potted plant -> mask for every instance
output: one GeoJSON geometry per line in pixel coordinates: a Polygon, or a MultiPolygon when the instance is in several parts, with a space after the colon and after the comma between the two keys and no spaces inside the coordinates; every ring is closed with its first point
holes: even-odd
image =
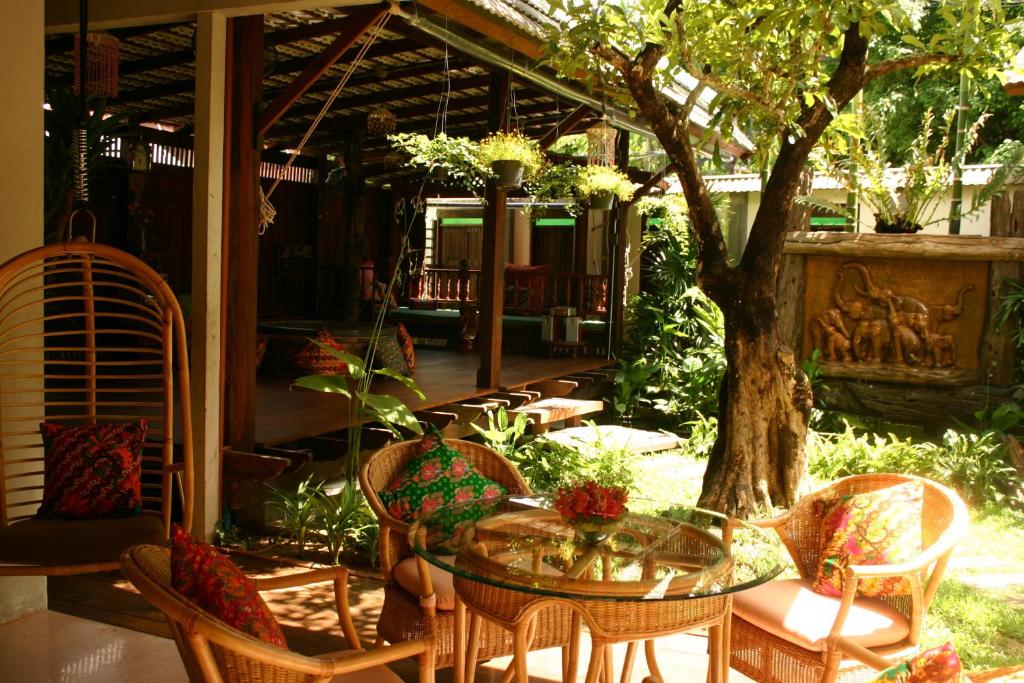
{"type": "Polygon", "coordinates": [[[523,181],[531,179],[539,172],[543,165],[543,155],[537,142],[516,132],[510,133],[495,133],[481,141],[478,148],[477,158],[480,164],[491,169],[491,173],[499,187],[510,189],[521,187],[523,181]]]}
{"type": "Polygon", "coordinates": [[[627,201],[632,198],[634,191],[633,185],[625,174],[615,168],[599,165],[592,165],[581,169],[578,190],[581,196],[590,200],[590,209],[607,210],[611,209],[614,198],[618,197],[620,201],[627,201]]]}
{"type": "Polygon", "coordinates": [[[603,542],[616,532],[627,512],[628,488],[624,486],[612,485],[603,485],[592,479],[585,479],[558,488],[552,505],[565,522],[571,526],[577,536],[584,544],[591,545],[603,542]]]}
{"type": "Polygon", "coordinates": [[[410,155],[409,164],[425,168],[431,177],[439,181],[461,186],[477,195],[482,190],[487,173],[487,168],[478,161],[478,144],[465,137],[454,137],[441,133],[431,137],[421,134],[399,133],[387,137],[394,148],[410,155]]]}
{"type": "MultiPolygon", "coordinates": [[[[827,164],[828,172],[847,188],[853,188],[875,216],[875,232],[913,234],[930,225],[948,219],[946,214],[935,215],[952,182],[954,164],[962,168],[967,156],[977,142],[979,130],[988,116],[981,116],[966,132],[960,150],[954,155],[948,154],[951,125],[955,119],[955,111],[950,113],[946,132],[937,130],[935,117],[930,109],[925,114],[920,132],[911,144],[903,170],[888,168],[882,137],[883,125],[876,121],[861,123],[862,130],[875,132],[866,135],[843,162],[827,164]]],[[[965,217],[982,209],[1012,176],[1024,157],[1024,145],[1018,144],[1009,149],[1003,162],[992,174],[988,182],[974,193],[970,206],[964,206],[961,215],[965,217]]],[[[803,202],[841,215],[845,214],[845,207],[811,198],[801,198],[803,202]]]]}
{"type": "Polygon", "coordinates": [[[570,200],[574,202],[564,207],[565,211],[574,217],[581,212],[578,202],[578,190],[581,166],[571,163],[545,164],[530,182],[524,183],[525,188],[532,198],[531,206],[535,212],[542,211],[546,204],[559,201],[570,200]]]}

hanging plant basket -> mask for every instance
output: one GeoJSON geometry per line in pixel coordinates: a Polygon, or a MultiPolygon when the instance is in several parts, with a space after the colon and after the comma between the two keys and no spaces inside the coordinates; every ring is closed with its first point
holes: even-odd
{"type": "Polygon", "coordinates": [[[523,181],[524,165],[520,160],[496,160],[491,162],[491,169],[496,177],[496,184],[500,187],[506,189],[515,189],[521,187],[523,181]]]}
{"type": "Polygon", "coordinates": [[[594,210],[601,210],[606,211],[611,209],[615,195],[610,191],[599,191],[590,196],[590,208],[594,210]]]}

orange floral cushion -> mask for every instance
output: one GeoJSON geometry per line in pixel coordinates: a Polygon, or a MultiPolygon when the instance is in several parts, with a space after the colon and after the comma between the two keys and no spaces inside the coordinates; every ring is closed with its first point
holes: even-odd
{"type": "Polygon", "coordinates": [[[881,672],[869,683],[958,683],[964,680],[961,661],[954,647],[947,643],[926,651],[909,660],[900,663],[881,672]]]}
{"type": "MultiPolygon", "coordinates": [[[[338,375],[347,373],[347,363],[335,357],[311,340],[293,359],[295,366],[308,374],[325,375],[338,375]]],[[[336,350],[346,352],[345,348],[325,329],[317,333],[315,340],[336,350]]]]}
{"type": "Polygon", "coordinates": [[[416,369],[416,363],[413,339],[403,324],[400,322],[396,324],[396,336],[406,363],[409,375],[414,374],[416,369]]]}
{"type": "MultiPolygon", "coordinates": [[[[923,484],[917,480],[878,490],[844,496],[834,500],[820,502],[822,524],[819,535],[820,558],[813,589],[825,595],[841,596],[845,570],[848,565],[869,565],[894,564],[911,560],[920,553],[922,544],[921,531],[923,484]]],[[[910,587],[906,577],[863,578],[858,584],[858,593],[865,596],[874,596],[909,593],[910,587]]]]}
{"type": "Polygon", "coordinates": [[[287,643],[280,627],[256,589],[254,581],[243,574],[239,568],[212,546],[194,538],[177,525],[172,527],[172,538],[170,563],[172,587],[193,603],[228,625],[271,645],[287,649],[287,643]]]}

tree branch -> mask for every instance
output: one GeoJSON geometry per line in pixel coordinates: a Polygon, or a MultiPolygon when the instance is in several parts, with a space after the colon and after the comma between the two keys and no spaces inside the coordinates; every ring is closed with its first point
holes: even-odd
{"type": "Polygon", "coordinates": [[[878,78],[897,71],[911,68],[915,68],[929,64],[952,63],[956,59],[951,55],[935,53],[919,53],[885,61],[872,65],[868,68],[864,80],[864,85],[878,78]]]}

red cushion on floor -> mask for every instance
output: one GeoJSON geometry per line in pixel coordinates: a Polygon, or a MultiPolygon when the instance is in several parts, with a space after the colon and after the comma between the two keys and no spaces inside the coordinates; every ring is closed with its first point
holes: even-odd
{"type": "Polygon", "coordinates": [[[212,546],[193,537],[175,524],[172,533],[171,557],[170,561],[172,587],[195,604],[230,626],[272,645],[288,649],[283,632],[257,591],[253,580],[243,574],[239,568],[212,546]]]}
{"type": "MultiPolygon", "coordinates": [[[[734,594],[733,614],[770,633],[811,651],[822,651],[840,605],[840,598],[823,595],[812,590],[810,580],[795,579],[769,582],[751,589],[734,594]]],[[[857,598],[845,622],[841,635],[866,648],[898,643],[909,634],[909,623],[904,615],[883,601],[872,598],[857,598]]]]}

